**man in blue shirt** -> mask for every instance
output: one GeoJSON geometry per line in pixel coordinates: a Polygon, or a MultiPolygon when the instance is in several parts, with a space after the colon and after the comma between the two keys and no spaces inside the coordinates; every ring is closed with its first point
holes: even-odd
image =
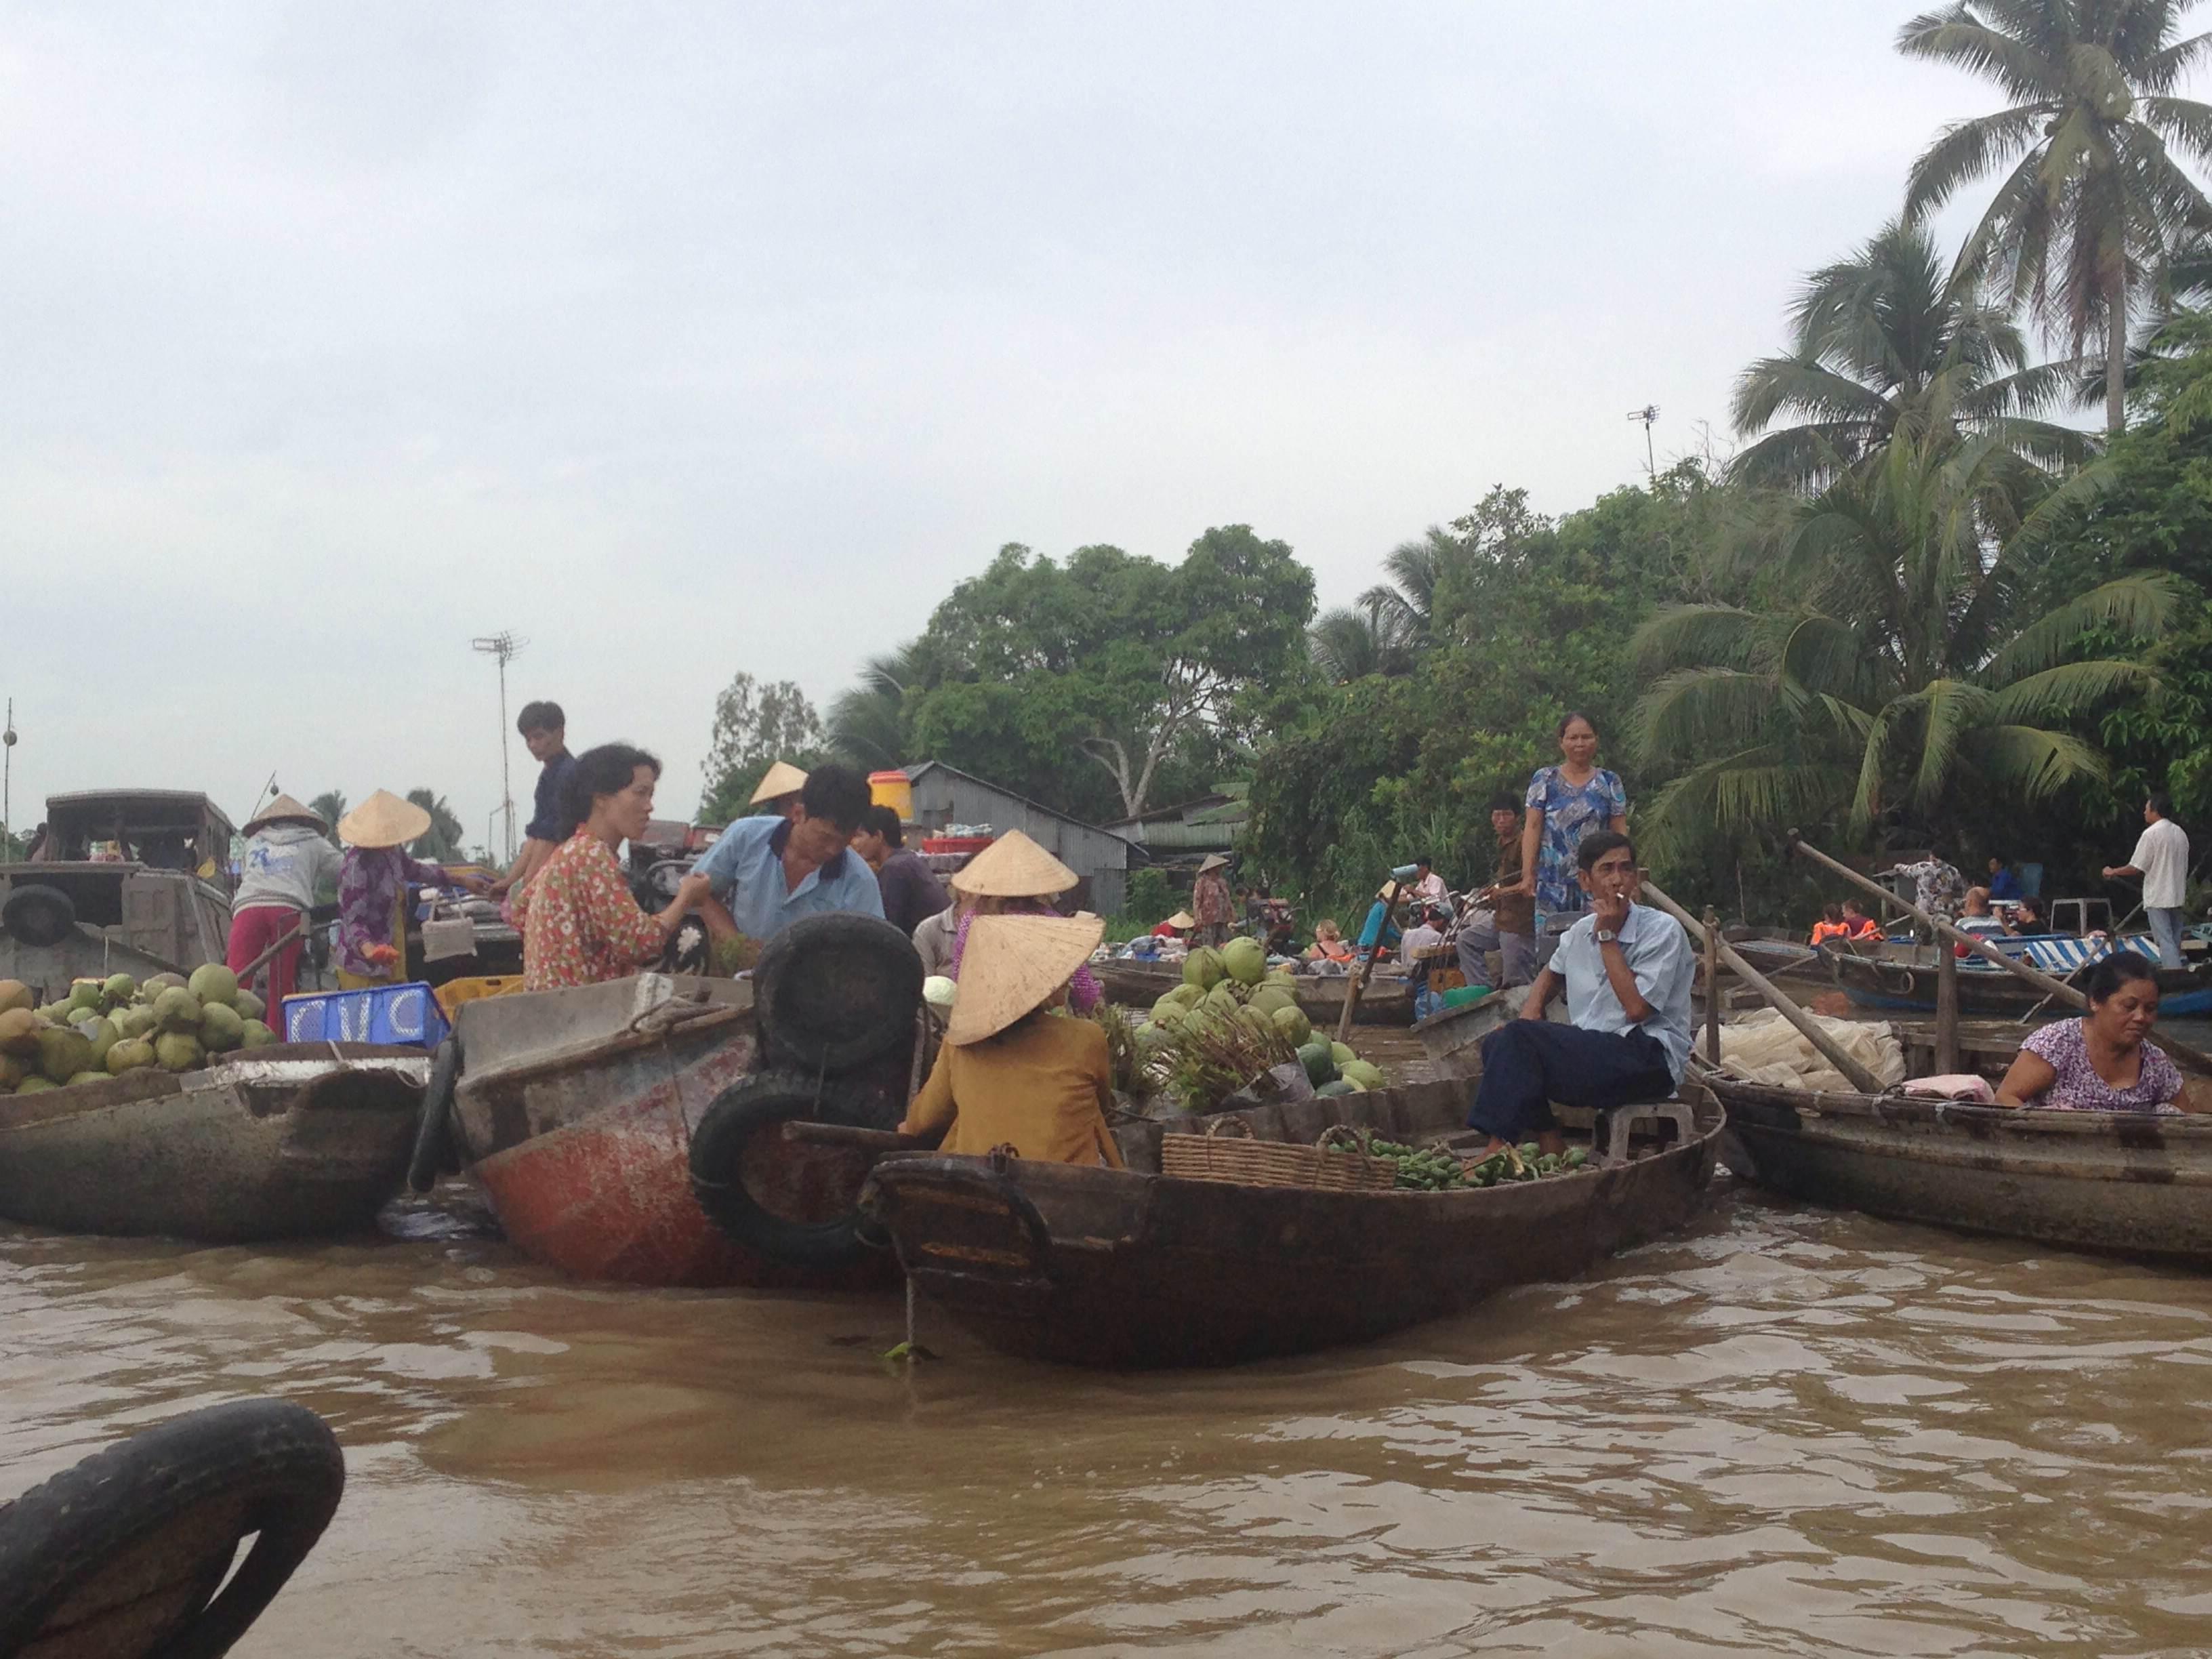
{"type": "Polygon", "coordinates": [[[801,790],[794,816],[745,817],[731,824],[693,869],[708,877],[714,898],[700,907],[710,936],[717,942],[740,935],[763,943],[804,916],[832,912],[884,915],[876,874],[848,845],[871,805],[868,785],[858,773],[840,765],[815,768],[801,790]]]}
{"type": "Polygon", "coordinates": [[[1549,964],[1538,973],[1521,1014],[1484,1041],[1482,1073],[1468,1125],[1490,1133],[1492,1148],[1534,1137],[1547,1153],[1564,1151],[1564,1139],[1548,1103],[1554,1100],[1581,1107],[1602,1108],[1667,1098],[1677,1084],[1692,1044],[1691,1001],[1696,957],[1681,926],[1664,912],[1636,903],[1641,879],[1630,838],[1609,830],[1586,836],[1577,853],[1580,884],[1589,896],[1591,910],[1567,930],[1549,964]],[[1564,988],[1571,1024],[1553,1024],[1545,1018],[1547,1004],[1564,988]]]}

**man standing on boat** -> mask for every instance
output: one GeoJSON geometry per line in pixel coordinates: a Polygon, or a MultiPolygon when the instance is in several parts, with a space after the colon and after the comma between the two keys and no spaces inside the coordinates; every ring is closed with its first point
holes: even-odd
{"type": "Polygon", "coordinates": [[[2173,970],[2185,966],[2180,946],[2189,858],[2189,842],[2185,832],[2172,819],[2170,797],[2156,793],[2147,800],[2142,813],[2147,824],[2127,865],[2104,868],[2105,878],[2141,877],[2143,885],[2142,904],[2164,968],[2173,970]]]}
{"type": "Polygon", "coordinates": [[[577,763],[565,744],[565,714],[558,703],[536,699],[526,704],[517,718],[517,729],[532,758],[541,763],[541,773],[534,791],[532,815],[526,828],[524,842],[511,866],[489,890],[497,896],[525,885],[532,874],[546,864],[565,839],[562,830],[566,811],[565,787],[577,763]]]}
{"type": "Polygon", "coordinates": [[[1564,1151],[1564,1139],[1549,1102],[1601,1109],[1666,1098],[1674,1091],[1691,1049],[1694,952],[1682,927],[1667,913],[1637,903],[1641,878],[1632,843],[1626,834],[1606,830],[1586,836],[1577,850],[1579,883],[1589,898],[1590,910],[1565,933],[1550,963],[1539,971],[1519,1017],[1484,1041],[1482,1071],[1468,1126],[1489,1132],[1492,1148],[1533,1137],[1547,1153],[1564,1151]],[[1547,1006],[1564,989],[1571,1024],[1547,1021],[1547,1006]]]}
{"type": "Polygon", "coordinates": [[[867,784],[858,773],[842,765],[817,767],[807,776],[793,817],[760,816],[734,821],[696,864],[692,873],[707,876],[713,897],[699,909],[715,943],[743,935],[763,944],[805,915],[846,911],[882,918],[884,908],[876,874],[849,845],[872,805],[867,784]]]}
{"type": "Polygon", "coordinates": [[[1522,822],[1520,804],[1513,794],[1499,794],[1492,800],[1490,817],[1497,842],[1497,859],[1492,883],[1477,894],[1477,902],[1486,908],[1475,910],[1462,926],[1455,948],[1462,972],[1469,986],[1490,983],[1485,956],[1494,950],[1501,956],[1499,986],[1508,988],[1531,982],[1535,972],[1534,897],[1522,890],[1522,822]]]}

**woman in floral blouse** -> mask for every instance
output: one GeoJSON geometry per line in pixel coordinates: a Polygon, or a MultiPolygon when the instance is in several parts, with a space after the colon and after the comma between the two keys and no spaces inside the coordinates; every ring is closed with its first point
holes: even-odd
{"type": "Polygon", "coordinates": [[[660,763],[650,754],[626,744],[611,744],[587,751],[576,760],[562,805],[571,830],[513,903],[523,924],[526,991],[573,988],[621,978],[655,963],[683,919],[708,892],[708,878],[696,873],[684,877],[672,903],[656,915],[641,911],[622,872],[616,851],[625,840],[642,837],[651,816],[660,763]]]}

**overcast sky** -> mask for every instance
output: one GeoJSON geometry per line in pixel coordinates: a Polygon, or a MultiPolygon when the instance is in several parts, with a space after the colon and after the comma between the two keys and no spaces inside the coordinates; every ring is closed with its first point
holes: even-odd
{"type": "Polygon", "coordinates": [[[48,792],[128,784],[204,788],[241,818],[270,775],[295,795],[431,786],[451,798],[477,841],[500,796],[496,678],[470,638],[505,628],[528,637],[510,693],[563,702],[577,746],[621,736],[663,755],[662,811],[693,809],[715,690],[740,668],[828,699],[1008,540],[1055,553],[1097,541],[1172,561],[1209,525],[1243,521],[1292,544],[1335,604],[1369,583],[1384,551],[1507,482],[1557,514],[1641,475],[1644,438],[1626,411],[1656,401],[1661,460],[1724,441],[1732,377],[1783,339],[1784,307],[1803,270],[1845,252],[1894,210],[1906,165],[1943,120],[1994,106],[1987,88],[1892,51],[1907,3],[1695,0],[1586,5],[992,5],[0,4],[0,694],[15,697],[14,823],[27,827],[48,792]]]}

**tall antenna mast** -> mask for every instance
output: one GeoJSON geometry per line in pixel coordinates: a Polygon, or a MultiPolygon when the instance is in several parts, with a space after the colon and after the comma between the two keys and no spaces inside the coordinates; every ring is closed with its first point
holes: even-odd
{"type": "Polygon", "coordinates": [[[4,727],[0,726],[0,857],[10,856],[5,849],[10,843],[12,830],[12,750],[18,742],[18,735],[13,725],[11,696],[7,702],[4,727]]]}
{"type": "Polygon", "coordinates": [[[500,688],[500,720],[502,792],[501,808],[505,822],[504,863],[511,863],[516,853],[509,763],[507,703],[506,671],[508,663],[527,646],[527,640],[508,630],[491,635],[477,637],[471,641],[473,651],[496,658],[500,688]]]}
{"type": "Polygon", "coordinates": [[[1642,422],[1644,427],[1647,441],[1647,470],[1649,477],[1656,483],[1656,451],[1653,444],[1652,429],[1660,414],[1659,407],[1653,403],[1641,410],[1629,412],[1626,418],[1632,422],[1642,422]]]}

